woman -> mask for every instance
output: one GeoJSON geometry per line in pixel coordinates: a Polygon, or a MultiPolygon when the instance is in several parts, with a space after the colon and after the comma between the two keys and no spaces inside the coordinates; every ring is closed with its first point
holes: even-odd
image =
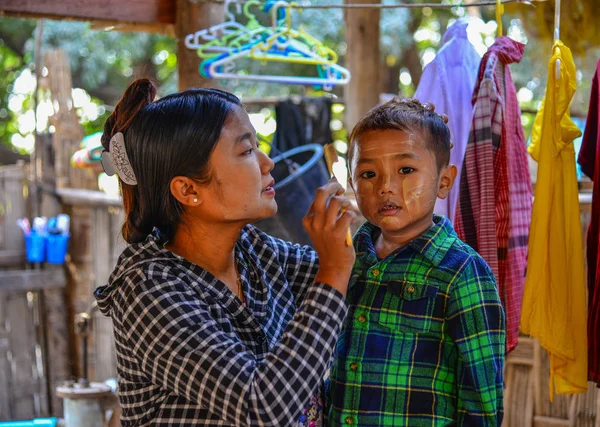
{"type": "Polygon", "coordinates": [[[320,189],[303,223],[317,250],[287,243],[264,234],[249,224],[277,213],[272,176],[273,161],[258,150],[255,132],[237,97],[214,89],[193,89],[154,101],[155,89],[148,80],[137,80],[127,90],[106,124],[103,136],[103,165],[108,173],[117,173],[121,182],[126,219],[122,234],[130,245],[122,254],[108,284],[95,292],[101,311],[113,320],[117,354],[122,425],[185,426],[261,425],[285,426],[294,424],[318,387],[326,370],[347,309],[344,300],[355,250],[344,245],[345,233],[355,215],[349,211],[339,214],[350,203],[340,195],[344,189],[334,181],[320,189]]]}

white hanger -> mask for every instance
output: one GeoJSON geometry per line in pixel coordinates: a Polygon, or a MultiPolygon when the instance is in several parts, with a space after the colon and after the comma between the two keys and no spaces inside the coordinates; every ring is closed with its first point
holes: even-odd
{"type": "Polygon", "coordinates": [[[278,12],[281,7],[288,7],[289,3],[283,0],[279,0],[281,1],[278,1],[272,6],[271,11],[271,16],[273,29],[276,31],[279,23],[278,19],[278,12]]]}
{"type": "MultiPolygon", "coordinates": [[[[555,9],[554,32],[554,43],[560,39],[560,16],[561,0],[555,0],[555,9]]],[[[557,59],[555,63],[555,79],[558,80],[560,79],[561,68],[561,64],[560,59],[557,59]]]]}
{"type": "MultiPolygon", "coordinates": [[[[346,84],[350,81],[351,75],[347,69],[336,64],[330,64],[322,65],[327,73],[327,77],[282,76],[261,74],[239,74],[235,72],[235,66],[234,61],[240,58],[249,57],[252,48],[250,47],[211,63],[208,68],[208,72],[211,77],[217,79],[229,79],[259,81],[281,83],[309,85],[322,85],[329,86],[346,84]],[[223,71],[218,71],[218,67],[223,67],[223,71]]],[[[296,50],[310,58],[318,59],[322,59],[319,55],[295,45],[296,50]]]]}
{"type": "MultiPolygon", "coordinates": [[[[188,49],[198,49],[203,46],[206,42],[210,41],[239,30],[246,27],[236,21],[234,13],[230,13],[229,6],[233,3],[236,7],[236,13],[241,14],[241,4],[234,0],[226,0],[224,5],[225,15],[230,19],[224,22],[196,32],[196,33],[187,35],[185,39],[185,44],[188,49]]],[[[212,46],[206,50],[208,51],[217,52],[227,52],[231,51],[231,48],[227,46],[212,46]]]]}

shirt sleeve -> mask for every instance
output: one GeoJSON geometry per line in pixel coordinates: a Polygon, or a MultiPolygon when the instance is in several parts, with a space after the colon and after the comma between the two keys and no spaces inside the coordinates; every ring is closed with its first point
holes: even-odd
{"type": "Polygon", "coordinates": [[[319,268],[318,256],[316,252],[312,247],[289,243],[279,239],[272,238],[278,250],[278,257],[295,299],[297,305],[301,305],[310,287],[314,284],[314,280],[319,268]]]}
{"type": "Polygon", "coordinates": [[[505,346],[505,316],[500,301],[493,273],[481,258],[475,258],[462,274],[462,279],[453,285],[447,309],[449,332],[459,351],[459,360],[457,369],[458,381],[458,425],[481,426],[500,426],[503,418],[503,377],[505,346]]]}
{"type": "Polygon", "coordinates": [[[150,381],[181,397],[206,408],[221,419],[236,426],[282,426],[297,418],[324,375],[347,309],[343,296],[331,287],[325,285],[312,287],[287,328],[280,342],[273,347],[265,359],[259,363],[248,349],[221,329],[217,320],[212,317],[209,308],[188,285],[175,277],[171,279],[136,281],[130,278],[124,285],[129,288],[125,311],[121,320],[126,340],[150,381]]]}
{"type": "MultiPolygon", "coordinates": [[[[599,117],[598,104],[600,101],[600,96],[598,84],[598,73],[593,77],[591,95],[586,125],[581,148],[578,158],[578,162],[581,166],[582,170],[590,179],[594,179],[596,153],[598,145],[598,137],[599,117]]],[[[600,63],[599,61],[598,66],[600,71],[600,63]]]]}

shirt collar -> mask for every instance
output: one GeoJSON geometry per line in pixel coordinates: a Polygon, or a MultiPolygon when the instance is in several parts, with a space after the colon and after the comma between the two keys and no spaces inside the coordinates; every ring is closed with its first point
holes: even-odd
{"type": "Polygon", "coordinates": [[[447,29],[442,38],[442,46],[449,42],[451,39],[456,38],[468,39],[467,29],[468,25],[468,21],[464,18],[461,18],[458,20],[447,29]]]}
{"type": "Polygon", "coordinates": [[[484,70],[490,56],[495,54],[504,65],[507,65],[520,62],[523,57],[525,45],[512,39],[507,36],[501,36],[492,44],[482,58],[482,67],[480,67],[480,74],[482,70],[484,70]]]}
{"type": "MultiPolygon", "coordinates": [[[[399,251],[410,250],[420,254],[428,260],[436,267],[440,265],[449,250],[457,239],[457,236],[449,220],[445,217],[441,215],[434,215],[433,221],[434,225],[425,232],[410,242],[405,246],[393,252],[390,256],[395,256],[399,251]]],[[[367,222],[357,231],[355,245],[358,257],[363,259],[371,264],[378,262],[373,241],[373,236],[379,231],[379,227],[367,222]]]]}

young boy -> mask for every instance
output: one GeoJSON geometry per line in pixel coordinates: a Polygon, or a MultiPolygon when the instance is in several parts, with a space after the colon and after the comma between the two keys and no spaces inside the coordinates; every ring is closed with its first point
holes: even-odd
{"type": "Polygon", "coordinates": [[[492,271],[477,253],[458,239],[448,219],[433,214],[436,197],[446,198],[456,176],[456,167],[448,164],[451,145],[447,119],[434,113],[432,105],[421,105],[418,101],[396,99],[372,110],[356,125],[351,134],[348,161],[352,185],[361,211],[367,221],[355,235],[356,260],[347,296],[350,309],[339,340],[328,386],[328,421],[331,426],[500,426],[503,413],[503,376],[505,341],[504,316],[492,271]]]}

